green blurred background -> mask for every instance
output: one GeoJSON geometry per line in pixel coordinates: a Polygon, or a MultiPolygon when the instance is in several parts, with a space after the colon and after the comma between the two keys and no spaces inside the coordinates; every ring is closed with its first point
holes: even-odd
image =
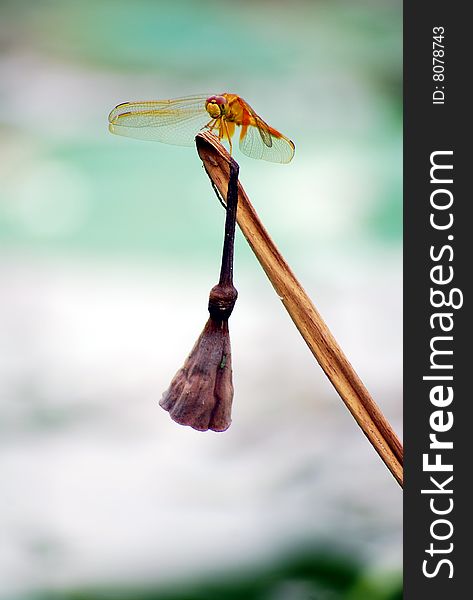
{"type": "Polygon", "coordinates": [[[264,223],[396,431],[401,432],[401,289],[402,89],[401,2],[392,0],[248,1],[1,0],[0,5],[0,397],[0,598],[9,600],[52,599],[150,599],[360,600],[401,598],[401,492],[356,425],[305,346],[240,233],[237,240],[235,278],[240,297],[231,320],[235,395],[232,427],[224,434],[201,433],[175,425],[157,403],[205,323],[208,292],[217,279],[224,217],[194,149],[113,137],[107,132],[107,114],[118,102],[228,91],[242,95],[264,119],[296,142],[296,156],[289,166],[252,160],[236,152],[241,179],[264,223]]]}

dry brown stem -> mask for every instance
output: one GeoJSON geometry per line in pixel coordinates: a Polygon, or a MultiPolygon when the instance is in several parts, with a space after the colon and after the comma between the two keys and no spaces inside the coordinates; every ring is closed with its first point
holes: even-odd
{"type": "MultiPolygon", "coordinates": [[[[351,365],[310,299],[298,281],[265,229],[248,198],[243,188],[239,182],[237,221],[240,228],[277,293],[308,346],[347,407],[377,452],[398,482],[402,487],[403,481],[403,448],[394,431],[374,401],[351,365]]],[[[229,162],[231,158],[216,136],[208,132],[204,132],[195,137],[198,153],[211,180],[218,189],[222,198],[226,198],[229,175],[229,162]]]]}

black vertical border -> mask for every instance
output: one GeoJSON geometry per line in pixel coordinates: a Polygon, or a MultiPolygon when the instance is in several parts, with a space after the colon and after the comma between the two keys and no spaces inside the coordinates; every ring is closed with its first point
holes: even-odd
{"type": "Polygon", "coordinates": [[[473,422],[471,414],[472,394],[467,375],[473,368],[470,364],[472,327],[471,312],[471,279],[473,275],[473,229],[472,206],[473,154],[471,90],[473,25],[466,15],[468,3],[412,0],[404,2],[404,385],[405,483],[404,506],[404,597],[408,600],[460,599],[473,597],[469,582],[473,575],[472,553],[470,537],[473,508],[469,482],[473,457],[473,422]],[[429,342],[433,334],[428,318],[433,311],[429,303],[431,262],[429,256],[430,246],[446,243],[447,233],[433,230],[429,225],[431,184],[430,179],[430,154],[437,150],[453,150],[454,223],[452,228],[454,257],[451,263],[454,269],[454,286],[463,290],[464,302],[462,309],[452,310],[455,322],[453,331],[454,399],[450,408],[454,416],[454,425],[448,435],[455,445],[448,456],[453,460],[453,492],[454,508],[449,517],[454,527],[452,538],[453,552],[442,556],[451,559],[454,567],[453,578],[448,579],[449,569],[444,566],[434,578],[427,578],[422,571],[423,560],[431,558],[425,551],[433,541],[429,532],[430,525],[437,517],[430,512],[428,495],[421,494],[421,490],[429,487],[429,474],[422,472],[422,454],[428,452],[430,427],[429,417],[434,408],[428,399],[432,383],[421,380],[428,370],[430,358],[429,342]],[[445,105],[433,105],[432,39],[434,27],[445,27],[445,105]]]}

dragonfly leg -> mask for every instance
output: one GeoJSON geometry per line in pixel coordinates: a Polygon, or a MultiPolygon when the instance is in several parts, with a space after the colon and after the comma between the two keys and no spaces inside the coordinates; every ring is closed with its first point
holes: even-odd
{"type": "Polygon", "coordinates": [[[209,129],[210,132],[212,132],[216,125],[217,119],[211,119],[204,127],[209,129]]]}
{"type": "Polygon", "coordinates": [[[223,118],[222,121],[225,131],[226,136],[228,140],[230,152],[230,156],[232,153],[232,144],[231,137],[227,123],[223,118]]]}

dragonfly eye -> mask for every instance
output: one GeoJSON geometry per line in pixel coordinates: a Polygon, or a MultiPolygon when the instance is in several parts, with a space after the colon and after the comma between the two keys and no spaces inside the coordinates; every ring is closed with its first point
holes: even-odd
{"type": "Polygon", "coordinates": [[[218,118],[225,114],[227,101],[225,97],[221,96],[212,96],[207,99],[206,104],[206,109],[210,116],[214,119],[218,118]]]}

